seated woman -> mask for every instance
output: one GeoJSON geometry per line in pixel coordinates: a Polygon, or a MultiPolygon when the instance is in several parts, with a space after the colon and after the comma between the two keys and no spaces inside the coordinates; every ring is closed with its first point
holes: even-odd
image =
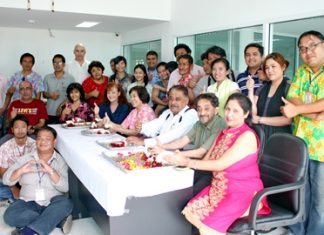
{"type": "Polygon", "coordinates": [[[267,140],[273,133],[278,132],[282,132],[291,133],[291,119],[286,117],[281,113],[280,108],[284,103],[281,98],[286,96],[290,85],[287,80],[284,76],[284,73],[290,63],[279,53],[272,53],[265,57],[263,69],[268,79],[269,80],[264,82],[263,86],[258,89],[255,95],[253,87],[254,85],[254,80],[250,78],[247,82],[248,94],[249,97],[252,102],[252,122],[261,126],[265,133],[265,140],[267,140]]]}
{"type": "Polygon", "coordinates": [[[95,108],[94,110],[96,119],[97,118],[101,118],[101,119],[105,117],[105,114],[107,114],[109,118],[113,123],[120,124],[122,123],[129,113],[130,108],[121,85],[114,82],[109,82],[105,91],[105,96],[106,100],[99,108],[95,103],[95,108]]]}
{"type": "Polygon", "coordinates": [[[149,99],[150,101],[149,95],[145,87],[139,86],[135,86],[129,91],[130,95],[130,100],[132,105],[134,109],[133,109],[122,123],[121,125],[116,124],[105,118],[103,122],[106,126],[108,125],[111,131],[112,130],[128,136],[131,135],[138,135],[138,131],[136,127],[141,125],[141,124],[151,120],[155,118],[154,110],[148,105],[149,99]]]}
{"type": "Polygon", "coordinates": [[[167,64],[164,62],[160,62],[157,66],[156,68],[160,79],[153,87],[152,93],[151,97],[154,104],[156,105],[155,110],[155,115],[158,117],[162,112],[164,110],[168,108],[167,89],[167,87],[169,79],[170,74],[167,68],[167,64]]]}
{"type": "Polygon", "coordinates": [[[60,115],[60,122],[64,122],[68,120],[72,120],[74,118],[79,118],[86,121],[93,121],[94,119],[94,114],[89,104],[85,102],[85,96],[84,91],[82,87],[79,83],[71,83],[67,88],[67,94],[68,102],[65,102],[62,107],[62,111],[60,115]]]}
{"type": "Polygon", "coordinates": [[[213,85],[208,86],[207,91],[213,93],[218,97],[219,101],[219,115],[223,117],[224,117],[224,112],[225,104],[228,98],[231,94],[236,92],[240,92],[239,85],[235,82],[234,82],[228,77],[231,71],[229,62],[224,58],[219,58],[214,60],[211,64],[211,75],[216,82],[217,83],[211,84],[213,85]]]}
{"type": "Polygon", "coordinates": [[[88,68],[88,72],[91,76],[85,79],[82,84],[85,94],[85,99],[89,105],[93,108],[94,108],[94,103],[98,104],[96,105],[101,105],[104,101],[104,92],[107,86],[108,81],[109,79],[108,77],[103,75],[104,69],[105,69],[101,62],[97,61],[93,61],[89,64],[88,68]]]}
{"type": "MultiPolygon", "coordinates": [[[[153,86],[149,83],[148,76],[145,66],[142,64],[137,64],[134,68],[134,79],[132,83],[127,87],[127,91],[128,91],[132,90],[130,89],[136,86],[142,86],[146,88],[147,92],[149,95],[151,97],[153,86]]],[[[127,96],[128,101],[130,101],[130,93],[128,93],[127,96]]],[[[149,104],[152,108],[153,104],[150,98],[150,100],[149,104]]]]}
{"type": "MultiPolygon", "coordinates": [[[[259,141],[256,135],[253,131],[245,122],[251,113],[251,101],[245,96],[239,93],[230,95],[225,105],[225,119],[228,127],[219,134],[213,145],[202,160],[192,159],[187,158],[180,154],[164,157],[170,164],[189,167],[198,170],[211,171],[213,175],[211,184],[205,188],[193,198],[191,199],[182,212],[188,221],[198,228],[201,235],[225,234],[230,225],[237,219],[248,214],[249,208],[255,193],[263,189],[263,184],[261,180],[257,162],[259,145],[259,141]]],[[[269,214],[271,210],[268,206],[267,201],[263,200],[259,207],[259,214],[269,214]]]]}

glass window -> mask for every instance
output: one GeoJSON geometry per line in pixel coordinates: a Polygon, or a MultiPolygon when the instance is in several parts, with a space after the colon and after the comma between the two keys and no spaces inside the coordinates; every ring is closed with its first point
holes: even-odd
{"type": "Polygon", "coordinates": [[[272,51],[281,53],[289,62],[290,64],[286,72],[286,76],[290,78],[294,77],[294,72],[299,65],[303,63],[299,56],[297,45],[297,41],[299,37],[302,33],[307,31],[312,30],[318,31],[324,34],[324,27],[323,29],[324,21],[324,16],[316,17],[298,20],[277,23],[273,23],[272,26],[273,30],[272,37],[269,42],[272,42],[272,51]]]}
{"type": "Polygon", "coordinates": [[[218,31],[200,34],[189,36],[182,37],[178,37],[177,43],[185,43],[190,47],[192,51],[192,55],[194,59],[195,63],[201,65],[202,63],[200,59],[201,54],[206,51],[210,47],[216,45],[222,47],[226,51],[227,57],[231,65],[231,68],[235,71],[235,75],[244,70],[246,67],[244,59],[244,48],[248,43],[256,42],[262,44],[262,26],[255,26],[251,27],[218,31]]]}
{"type": "Polygon", "coordinates": [[[138,64],[146,64],[146,53],[151,50],[157,51],[159,58],[161,58],[161,40],[156,40],[154,41],[147,42],[132,44],[128,45],[124,45],[123,49],[125,58],[127,59],[127,71],[128,73],[133,74],[133,68],[138,64]]]}

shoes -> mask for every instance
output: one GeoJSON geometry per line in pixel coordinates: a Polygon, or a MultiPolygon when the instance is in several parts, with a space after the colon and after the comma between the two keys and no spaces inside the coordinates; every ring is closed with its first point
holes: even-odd
{"type": "Polygon", "coordinates": [[[68,215],[70,216],[65,217],[62,221],[60,225],[61,231],[62,229],[63,234],[67,234],[70,233],[72,225],[73,220],[72,219],[72,215],[68,215]]]}
{"type": "Polygon", "coordinates": [[[3,207],[8,208],[11,203],[9,200],[10,199],[2,199],[4,200],[0,200],[0,207],[3,207]]]}

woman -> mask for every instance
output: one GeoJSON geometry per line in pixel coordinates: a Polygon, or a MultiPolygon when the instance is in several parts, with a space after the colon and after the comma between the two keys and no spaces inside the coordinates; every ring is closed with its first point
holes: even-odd
{"type": "Polygon", "coordinates": [[[219,101],[219,115],[223,117],[224,117],[224,113],[225,103],[231,94],[236,92],[240,92],[240,90],[238,84],[229,79],[229,75],[231,71],[230,68],[229,62],[224,58],[218,58],[213,61],[211,65],[212,74],[211,75],[216,82],[217,83],[211,84],[213,85],[208,86],[207,91],[213,93],[218,97],[219,101]]]}
{"type": "Polygon", "coordinates": [[[108,77],[103,75],[104,69],[105,69],[101,62],[97,61],[93,61],[89,64],[88,68],[88,72],[91,76],[85,79],[82,84],[85,94],[85,99],[89,105],[93,108],[95,106],[94,103],[98,104],[96,105],[101,105],[104,101],[104,92],[106,88],[109,79],[108,77]]]}
{"type": "Polygon", "coordinates": [[[121,86],[121,85],[118,84],[114,82],[109,82],[106,89],[105,94],[107,101],[104,103],[99,107],[95,104],[95,108],[94,110],[96,119],[97,118],[104,118],[106,113],[107,114],[109,118],[113,123],[120,124],[122,123],[129,113],[129,106],[123,90],[121,86]]]}
{"type": "Polygon", "coordinates": [[[254,85],[254,80],[250,78],[247,82],[248,93],[249,97],[252,102],[252,122],[261,126],[265,133],[265,140],[267,140],[273,133],[278,132],[282,132],[291,133],[291,129],[290,125],[292,120],[282,115],[280,109],[281,106],[284,106],[284,102],[282,101],[282,97],[286,97],[287,92],[289,87],[289,84],[284,76],[284,73],[288,66],[289,62],[285,60],[281,54],[277,53],[271,53],[265,58],[264,63],[263,69],[269,81],[264,82],[264,85],[257,90],[255,95],[253,87],[254,85]]]}
{"type": "Polygon", "coordinates": [[[94,119],[94,114],[91,108],[88,103],[85,102],[85,96],[84,91],[82,87],[79,83],[71,83],[67,88],[66,94],[67,93],[68,102],[65,102],[61,109],[62,109],[62,111],[60,115],[60,122],[64,122],[68,120],[71,120],[76,117],[86,121],[93,121],[94,119]]]}
{"type": "Polygon", "coordinates": [[[114,58],[114,62],[115,68],[114,73],[111,77],[111,80],[121,85],[125,93],[126,95],[128,91],[127,88],[128,86],[131,82],[131,77],[126,71],[127,61],[125,57],[121,56],[116,56],[118,57],[114,58]]]}
{"type": "Polygon", "coordinates": [[[168,107],[168,101],[166,91],[167,93],[167,87],[169,79],[170,74],[167,68],[167,64],[164,62],[160,62],[157,66],[156,68],[160,79],[153,87],[152,94],[152,100],[155,104],[156,105],[155,110],[155,115],[158,117],[162,112],[162,111],[168,107]]]}
{"type": "MultiPolygon", "coordinates": [[[[153,87],[152,86],[152,85],[148,83],[149,81],[147,72],[145,66],[142,64],[137,64],[134,68],[134,78],[133,83],[130,84],[127,88],[128,91],[132,90],[130,89],[136,86],[141,86],[145,87],[149,95],[150,96],[151,96],[153,87]]],[[[153,104],[150,98],[150,100],[149,104],[152,108],[153,104]]],[[[128,101],[130,101],[130,97],[129,94],[131,93],[128,93],[127,97],[128,101]]]]}
{"type": "MultiPolygon", "coordinates": [[[[176,165],[185,166],[199,170],[212,171],[213,177],[210,185],[206,187],[192,199],[189,202],[182,212],[188,221],[198,228],[201,235],[210,234],[225,234],[230,225],[237,219],[248,214],[249,208],[255,193],[263,189],[263,184],[261,180],[257,162],[259,145],[259,141],[256,135],[245,122],[250,114],[252,104],[248,98],[238,92],[229,96],[225,108],[225,119],[228,127],[219,134],[211,148],[202,160],[191,159],[178,155],[169,156],[164,158],[170,163],[176,165]]],[[[266,200],[263,200],[260,206],[259,214],[269,214],[271,210],[268,206],[266,200]]]]}
{"type": "Polygon", "coordinates": [[[132,105],[134,109],[133,109],[122,123],[121,125],[116,124],[104,119],[105,127],[108,123],[109,128],[112,130],[128,136],[131,135],[138,135],[138,128],[141,124],[151,120],[155,118],[154,110],[148,105],[149,99],[149,95],[144,87],[140,86],[135,86],[129,91],[130,95],[130,100],[132,105]]]}

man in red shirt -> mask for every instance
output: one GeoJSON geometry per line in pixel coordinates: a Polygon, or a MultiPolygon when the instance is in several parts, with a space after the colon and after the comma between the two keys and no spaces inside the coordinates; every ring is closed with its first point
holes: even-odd
{"type": "Polygon", "coordinates": [[[28,81],[22,81],[19,85],[20,99],[12,102],[9,107],[7,115],[7,121],[9,125],[10,120],[14,118],[17,114],[21,114],[25,116],[29,120],[28,133],[30,135],[34,134],[35,129],[45,126],[45,122],[48,118],[48,116],[45,104],[40,100],[32,98],[32,84],[28,81]]]}

